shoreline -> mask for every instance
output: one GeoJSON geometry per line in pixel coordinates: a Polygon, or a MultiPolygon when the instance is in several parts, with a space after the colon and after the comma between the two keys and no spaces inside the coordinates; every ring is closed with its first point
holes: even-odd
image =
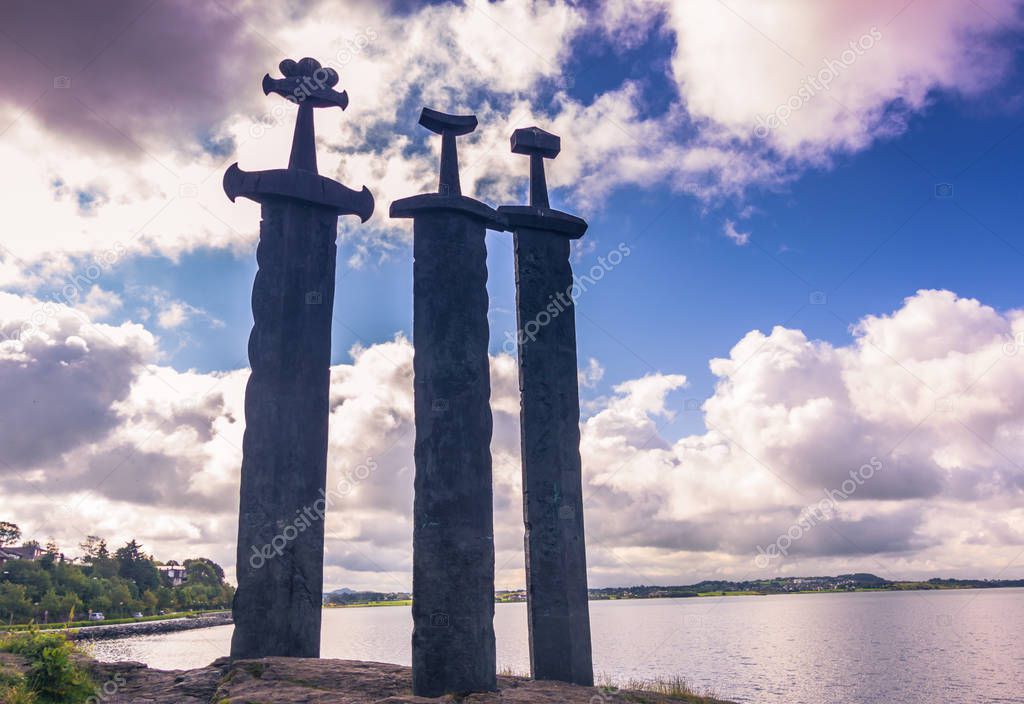
{"type": "MultiPolygon", "coordinates": [[[[40,629],[45,632],[63,633],[71,640],[107,640],[142,635],[151,635],[214,627],[233,624],[231,612],[227,610],[194,616],[181,616],[165,619],[154,619],[107,625],[101,624],[87,626],[59,627],[40,629]]],[[[896,592],[941,591],[985,591],[993,589],[1008,589],[1021,587],[964,587],[878,589],[862,588],[851,590],[815,590],[780,592],[756,592],[750,591],[734,592],[707,592],[690,595],[634,596],[591,598],[588,602],[645,601],[754,596],[770,596],[896,592]]],[[[410,606],[411,600],[348,604],[323,604],[322,609],[376,608],[410,606]]],[[[525,604],[524,600],[496,600],[496,605],[525,604]]],[[[24,632],[28,629],[23,625],[16,629],[10,630],[0,627],[0,634],[24,632]]]]}
{"type": "MultiPolygon", "coordinates": [[[[923,592],[946,591],[984,591],[998,589],[1019,589],[1023,587],[1009,585],[984,587],[972,586],[963,586],[880,588],[861,588],[846,590],[802,590],[770,592],[747,591],[703,592],[684,595],[644,596],[622,596],[589,598],[587,602],[632,601],[644,601],[682,599],[757,596],[778,596],[801,595],[875,593],[882,592],[923,592]]],[[[411,600],[397,600],[399,601],[343,604],[324,604],[323,609],[372,608],[402,606],[411,606],[411,600]]],[[[516,599],[496,599],[495,604],[525,604],[526,600],[516,599]]]]}
{"type": "MultiPolygon", "coordinates": [[[[230,610],[194,616],[181,616],[167,619],[151,620],[141,620],[133,622],[106,625],[78,626],[67,628],[53,628],[41,629],[40,632],[64,634],[68,640],[79,641],[115,639],[140,635],[153,635],[233,624],[230,610]]],[[[24,629],[9,631],[0,630],[0,633],[9,633],[14,634],[28,632],[24,629]]]]}

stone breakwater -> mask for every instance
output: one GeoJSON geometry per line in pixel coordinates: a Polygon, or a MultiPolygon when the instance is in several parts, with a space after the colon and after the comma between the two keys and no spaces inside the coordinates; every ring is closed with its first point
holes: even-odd
{"type": "Polygon", "coordinates": [[[158,634],[218,626],[229,625],[233,622],[229,612],[225,612],[193,617],[187,617],[163,620],[109,625],[102,625],[82,627],[67,631],[67,637],[71,640],[98,640],[113,639],[131,636],[158,634]]]}

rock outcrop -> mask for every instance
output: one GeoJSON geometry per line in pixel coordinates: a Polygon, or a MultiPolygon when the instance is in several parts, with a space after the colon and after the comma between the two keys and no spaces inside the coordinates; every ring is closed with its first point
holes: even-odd
{"type": "Polygon", "coordinates": [[[616,691],[515,677],[498,677],[499,691],[458,697],[425,698],[412,696],[411,668],[391,664],[324,659],[268,658],[249,660],[233,660],[223,658],[204,668],[186,671],[164,671],[151,669],[140,663],[88,663],[93,675],[102,688],[101,701],[107,704],[426,704],[433,702],[461,702],[469,704],[666,704],[673,702],[720,704],[704,698],[683,698],[645,692],[616,691]]]}

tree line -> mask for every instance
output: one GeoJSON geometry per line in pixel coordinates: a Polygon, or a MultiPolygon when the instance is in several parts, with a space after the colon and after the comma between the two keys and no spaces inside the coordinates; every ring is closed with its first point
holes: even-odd
{"type": "MultiPolygon", "coordinates": [[[[187,580],[182,586],[173,587],[157,568],[161,564],[144,552],[141,545],[133,539],[111,553],[104,539],[90,535],[80,546],[83,556],[75,561],[66,560],[53,542],[47,543],[39,560],[13,559],[0,564],[0,619],[3,623],[52,622],[85,619],[89,611],[102,612],[109,618],[124,618],[139,613],[148,616],[163,612],[229,608],[235,588],[225,582],[223,569],[213,561],[202,557],[166,564],[180,566],[186,570],[187,580]]],[[[0,521],[0,549],[21,540],[21,532],[15,524],[0,521]]],[[[22,547],[39,547],[38,542],[28,541],[22,547]]]]}

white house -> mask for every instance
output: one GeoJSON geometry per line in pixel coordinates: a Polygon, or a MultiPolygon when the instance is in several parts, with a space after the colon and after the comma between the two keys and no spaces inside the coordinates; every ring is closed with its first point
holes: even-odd
{"type": "Polygon", "coordinates": [[[176,565],[161,565],[156,568],[172,587],[182,586],[187,580],[187,571],[184,566],[176,565]]]}

